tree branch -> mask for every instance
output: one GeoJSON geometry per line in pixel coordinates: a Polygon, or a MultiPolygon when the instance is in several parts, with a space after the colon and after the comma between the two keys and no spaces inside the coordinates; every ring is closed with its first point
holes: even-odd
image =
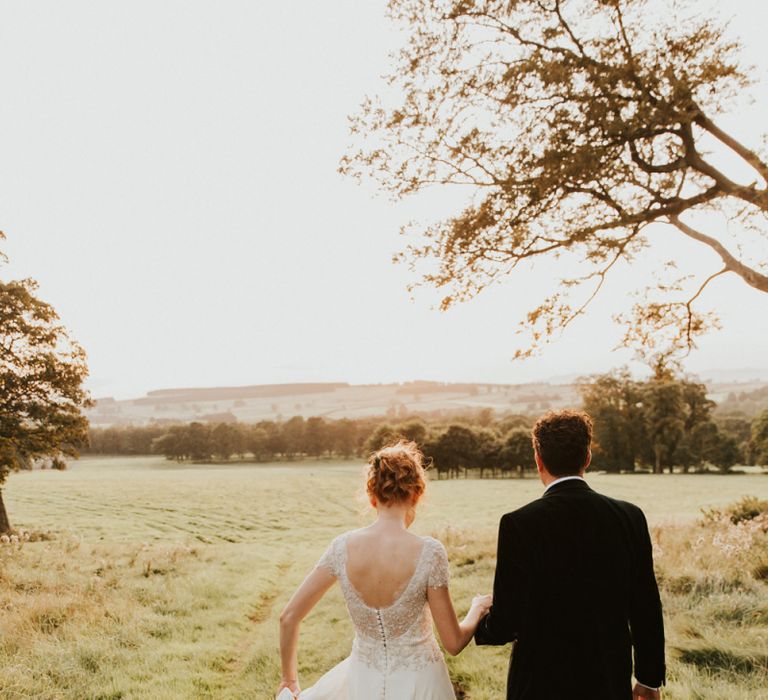
{"type": "Polygon", "coordinates": [[[564,328],[580,315],[582,315],[603,287],[608,273],[623,255],[628,245],[639,232],[642,227],[638,225],[633,232],[622,241],[613,257],[605,266],[591,274],[588,278],[597,278],[598,282],[595,288],[591,294],[581,306],[573,312],[563,321],[562,326],[564,328]]]}
{"type": "Polygon", "coordinates": [[[669,222],[686,235],[710,247],[720,256],[724,263],[727,271],[732,271],[739,275],[746,283],[762,292],[768,292],[768,276],[761,273],[738,260],[716,239],[701,232],[691,227],[680,220],[677,215],[669,215],[669,222]]]}
{"type": "Polygon", "coordinates": [[[681,169],[685,164],[685,158],[681,156],[675,160],[665,164],[657,165],[649,163],[643,159],[640,155],[634,140],[629,140],[628,143],[631,155],[632,161],[640,167],[645,173],[670,173],[681,169]]]}
{"type": "Polygon", "coordinates": [[[760,157],[752,151],[718,127],[705,115],[700,110],[694,120],[694,122],[734,151],[745,161],[753,167],[768,184],[768,164],[762,161],[760,157]]]}
{"type": "Polygon", "coordinates": [[[623,19],[623,13],[621,9],[620,3],[616,3],[615,9],[617,21],[623,45],[623,50],[628,64],[631,70],[631,77],[634,84],[646,97],[652,105],[656,105],[659,101],[650,91],[639,77],[635,59],[625,27],[623,19]]]}
{"type": "Polygon", "coordinates": [[[576,36],[568,23],[563,16],[561,10],[561,4],[560,0],[555,0],[555,12],[558,18],[560,25],[564,28],[575,45],[578,49],[582,57],[589,58],[586,53],[582,44],[576,36]]]}
{"type": "Polygon", "coordinates": [[[730,271],[730,267],[726,266],[725,267],[709,276],[702,284],[697,291],[685,304],[687,312],[686,338],[686,342],[690,351],[694,347],[692,333],[693,315],[692,304],[701,294],[711,281],[717,277],[730,271]]]}
{"type": "Polygon", "coordinates": [[[686,149],[685,160],[692,168],[714,180],[724,193],[732,195],[757,206],[764,211],[768,211],[768,190],[760,190],[752,186],[746,186],[740,185],[729,178],[719,170],[703,159],[696,148],[691,125],[690,123],[682,126],[681,133],[686,149]]]}

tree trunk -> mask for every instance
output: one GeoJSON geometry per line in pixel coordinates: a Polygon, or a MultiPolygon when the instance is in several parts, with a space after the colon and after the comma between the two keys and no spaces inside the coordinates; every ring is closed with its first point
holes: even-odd
{"type": "Polygon", "coordinates": [[[2,495],[2,489],[0,489],[0,534],[9,532],[11,528],[8,518],[5,506],[2,495]]]}
{"type": "Polygon", "coordinates": [[[655,458],[654,473],[658,474],[662,473],[661,456],[661,446],[657,444],[655,447],[655,458]]]}

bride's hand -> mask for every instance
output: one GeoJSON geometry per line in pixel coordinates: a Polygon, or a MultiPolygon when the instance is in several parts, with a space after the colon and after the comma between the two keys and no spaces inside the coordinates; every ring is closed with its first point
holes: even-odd
{"type": "Polygon", "coordinates": [[[298,682],[294,680],[290,681],[283,680],[277,690],[277,696],[283,689],[287,688],[292,694],[297,699],[301,691],[298,682]]]}
{"type": "Polygon", "coordinates": [[[489,610],[492,605],[492,595],[488,594],[484,595],[478,595],[474,596],[472,603],[472,607],[476,608],[479,612],[481,617],[487,614],[489,610]]]}

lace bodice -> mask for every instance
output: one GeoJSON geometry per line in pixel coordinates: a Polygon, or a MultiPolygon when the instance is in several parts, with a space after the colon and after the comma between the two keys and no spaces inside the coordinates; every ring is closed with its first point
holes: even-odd
{"type": "Polygon", "coordinates": [[[316,566],[325,566],[339,581],[356,632],[352,651],[361,661],[385,674],[393,670],[406,669],[417,670],[428,664],[442,659],[442,654],[434,637],[431,614],[427,602],[427,587],[446,587],[449,582],[449,567],[445,548],[437,539],[422,536],[423,545],[412,577],[392,604],[383,608],[373,608],[367,605],[349,580],[346,567],[348,533],[344,533],[334,539],[316,566]]]}

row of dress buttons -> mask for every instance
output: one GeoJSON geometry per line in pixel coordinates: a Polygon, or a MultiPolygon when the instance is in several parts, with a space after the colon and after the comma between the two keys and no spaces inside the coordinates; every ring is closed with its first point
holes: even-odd
{"type": "Polygon", "coordinates": [[[382,700],[386,699],[386,681],[388,670],[388,658],[387,641],[380,610],[377,610],[377,616],[383,645],[385,661],[384,666],[384,677],[382,683],[382,687],[381,696],[382,700]]]}

